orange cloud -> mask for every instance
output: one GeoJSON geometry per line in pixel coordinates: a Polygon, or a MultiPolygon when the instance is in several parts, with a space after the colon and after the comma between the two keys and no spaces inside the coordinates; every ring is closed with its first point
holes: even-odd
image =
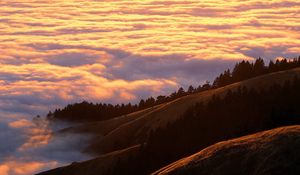
{"type": "MultiPolygon", "coordinates": [[[[153,50],[147,48],[160,48],[155,50],[155,54],[160,55],[179,53],[204,58],[214,58],[214,51],[209,54],[200,51],[205,48],[211,51],[222,50],[220,54],[228,59],[235,54],[239,56],[243,55],[233,48],[240,46],[233,41],[242,40],[247,43],[251,40],[261,44],[261,38],[273,40],[279,38],[284,41],[288,41],[295,46],[299,46],[299,2],[278,0],[278,1],[263,2],[256,0],[241,1],[237,0],[232,1],[218,0],[201,1],[193,0],[184,1],[180,0],[167,1],[155,0],[133,1],[93,1],[82,6],[82,2],[72,0],[56,1],[46,1],[22,2],[14,3],[2,2],[1,14],[8,17],[1,19],[1,45],[5,52],[6,59],[12,55],[18,55],[20,60],[23,56],[46,55],[51,53],[43,53],[20,46],[23,44],[45,42],[52,43],[69,44],[122,49],[135,54],[146,55],[153,55],[153,50]],[[226,51],[216,45],[228,42],[226,51]],[[21,55],[13,52],[18,48],[21,55]],[[202,47],[203,42],[208,45],[202,47]],[[36,9],[37,5],[43,8],[36,9]],[[254,37],[260,33],[260,37],[254,37]],[[12,47],[13,43],[18,43],[12,47]]],[[[281,43],[276,41],[277,46],[281,43]]]]}
{"type": "Polygon", "coordinates": [[[20,151],[25,151],[28,149],[33,149],[47,145],[50,141],[51,137],[52,139],[52,134],[50,129],[43,125],[48,125],[46,124],[41,125],[43,126],[34,127],[27,130],[26,131],[29,137],[28,138],[22,146],[17,149],[20,151]]]}
{"type": "Polygon", "coordinates": [[[13,128],[22,128],[29,127],[33,125],[31,121],[24,119],[20,119],[22,120],[19,120],[9,123],[9,126],[13,128]]]}
{"type": "Polygon", "coordinates": [[[1,2],[0,21],[0,85],[1,98],[5,111],[24,112],[34,114],[61,106],[72,102],[84,100],[116,102],[123,102],[127,100],[137,100],[137,94],[145,96],[171,92],[180,86],[190,84],[198,84],[210,78],[220,71],[229,67],[233,60],[246,59],[252,59],[259,56],[270,59],[274,57],[293,57],[299,55],[300,22],[299,9],[300,3],[292,0],[286,1],[281,0],[266,2],[255,0],[240,1],[208,0],[201,1],[195,0],[174,0],[170,1],[156,0],[131,1],[127,0],[117,1],[91,1],[84,3],[73,0],[60,1],[56,0],[50,1],[42,0],[40,1],[17,1],[1,2]],[[200,60],[210,60],[215,63],[208,65],[200,60]],[[205,72],[198,71],[193,65],[199,65],[205,72]],[[218,60],[226,61],[226,66],[220,66],[218,60]],[[196,76],[200,79],[186,80],[196,76]],[[16,105],[20,109],[13,109],[16,105]]]}
{"type": "Polygon", "coordinates": [[[10,175],[8,174],[10,167],[9,169],[8,165],[0,165],[0,174],[3,175],[10,175]]]}
{"type": "Polygon", "coordinates": [[[27,175],[37,173],[40,171],[56,167],[58,163],[54,161],[46,163],[40,162],[22,162],[10,160],[6,162],[5,162],[0,165],[0,174],[3,175],[27,175]]]}

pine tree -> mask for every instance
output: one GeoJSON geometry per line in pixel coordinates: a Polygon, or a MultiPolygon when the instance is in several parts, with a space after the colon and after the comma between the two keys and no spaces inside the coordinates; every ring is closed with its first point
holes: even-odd
{"type": "Polygon", "coordinates": [[[190,94],[194,93],[195,89],[192,85],[190,86],[189,87],[187,93],[190,94]]]}
{"type": "Polygon", "coordinates": [[[259,57],[255,62],[253,68],[253,76],[258,76],[264,74],[266,69],[265,66],[264,60],[263,59],[259,57]]]}
{"type": "Polygon", "coordinates": [[[177,97],[180,97],[185,95],[185,92],[183,88],[181,87],[180,87],[177,92],[177,97]]]}

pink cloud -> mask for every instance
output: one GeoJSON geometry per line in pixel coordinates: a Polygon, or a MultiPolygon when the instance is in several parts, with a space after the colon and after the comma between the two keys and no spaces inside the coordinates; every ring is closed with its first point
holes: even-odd
{"type": "Polygon", "coordinates": [[[59,164],[58,163],[54,161],[45,163],[41,162],[28,162],[24,161],[24,162],[17,161],[11,160],[13,161],[8,161],[0,164],[0,174],[3,175],[28,175],[40,172],[41,171],[46,169],[50,169],[55,167],[59,164]]]}
{"type": "Polygon", "coordinates": [[[9,123],[9,126],[13,128],[24,128],[29,127],[33,125],[32,122],[26,119],[22,119],[9,123]]]}

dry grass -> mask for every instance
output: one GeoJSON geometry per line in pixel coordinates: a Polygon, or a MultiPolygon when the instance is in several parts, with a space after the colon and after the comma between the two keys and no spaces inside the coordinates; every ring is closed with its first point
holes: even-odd
{"type": "Polygon", "coordinates": [[[124,124],[134,120],[154,110],[159,107],[159,105],[152,108],[150,108],[135,112],[127,115],[123,115],[112,119],[103,121],[86,123],[78,125],[79,126],[73,126],[59,131],[59,133],[63,134],[64,133],[90,133],[95,134],[99,136],[104,136],[106,135],[115,129],[124,124]]]}
{"type": "Polygon", "coordinates": [[[298,168],[300,161],[300,150],[298,149],[300,146],[300,126],[291,126],[289,127],[283,127],[231,140],[220,142],[209,147],[193,155],[177,161],[153,173],[152,175],[196,175],[216,174],[214,175],[223,174],[300,174],[300,169],[298,168]]]}

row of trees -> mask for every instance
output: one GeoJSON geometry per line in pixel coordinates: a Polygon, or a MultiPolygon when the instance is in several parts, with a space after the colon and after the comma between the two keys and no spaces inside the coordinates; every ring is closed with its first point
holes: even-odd
{"type": "Polygon", "coordinates": [[[171,101],[184,96],[192,94],[197,93],[211,89],[220,87],[236,82],[248,79],[257,76],[273,72],[290,69],[296,67],[300,67],[300,57],[289,61],[287,59],[277,60],[276,62],[270,61],[268,66],[266,66],[262,58],[257,59],[253,64],[248,61],[244,61],[237,63],[232,71],[228,69],[218,76],[213,82],[213,84],[207,81],[206,83],[197,87],[190,86],[186,91],[181,87],[176,91],[167,96],[161,95],[155,98],[151,97],[146,99],[142,99],[138,104],[119,104],[115,105],[103,103],[96,104],[90,103],[85,101],[81,103],[77,103],[69,105],[62,109],[58,109],[53,112],[49,112],[47,116],[51,119],[60,119],[78,122],[87,121],[97,121],[110,119],[119,116],[158,105],[167,102],[171,101]]]}
{"type": "Polygon", "coordinates": [[[48,119],[56,119],[67,120],[75,122],[79,122],[98,121],[105,120],[113,118],[119,116],[137,111],[139,109],[138,105],[132,105],[131,103],[118,105],[120,104],[115,105],[103,103],[99,103],[95,104],[84,101],[80,103],[70,104],[65,107],[66,108],[60,109],[56,109],[52,114],[51,110],[47,115],[48,119]]]}
{"type": "Polygon", "coordinates": [[[295,77],[293,81],[288,81],[283,85],[276,84],[267,89],[260,91],[243,87],[235,91],[230,91],[223,97],[215,96],[207,103],[199,103],[187,110],[183,116],[179,119],[163,128],[158,129],[149,134],[149,137],[144,140],[144,143],[140,151],[137,155],[124,160],[120,160],[117,165],[108,172],[107,175],[128,174],[148,174],[164,166],[181,158],[192,154],[204,148],[217,142],[277,127],[295,124],[300,124],[300,79],[295,77]]]}
{"type": "Polygon", "coordinates": [[[269,66],[266,66],[263,59],[262,58],[258,58],[254,63],[250,63],[249,61],[243,61],[239,63],[237,63],[232,71],[232,73],[229,69],[225,71],[217,77],[214,81],[212,86],[215,87],[219,87],[227,85],[232,83],[237,82],[254,77],[265,74],[280,71],[287,70],[293,68],[299,67],[300,65],[300,55],[299,58],[295,58],[292,60],[283,59],[281,60],[276,60],[276,62],[270,61],[268,65],[269,66]]]}

